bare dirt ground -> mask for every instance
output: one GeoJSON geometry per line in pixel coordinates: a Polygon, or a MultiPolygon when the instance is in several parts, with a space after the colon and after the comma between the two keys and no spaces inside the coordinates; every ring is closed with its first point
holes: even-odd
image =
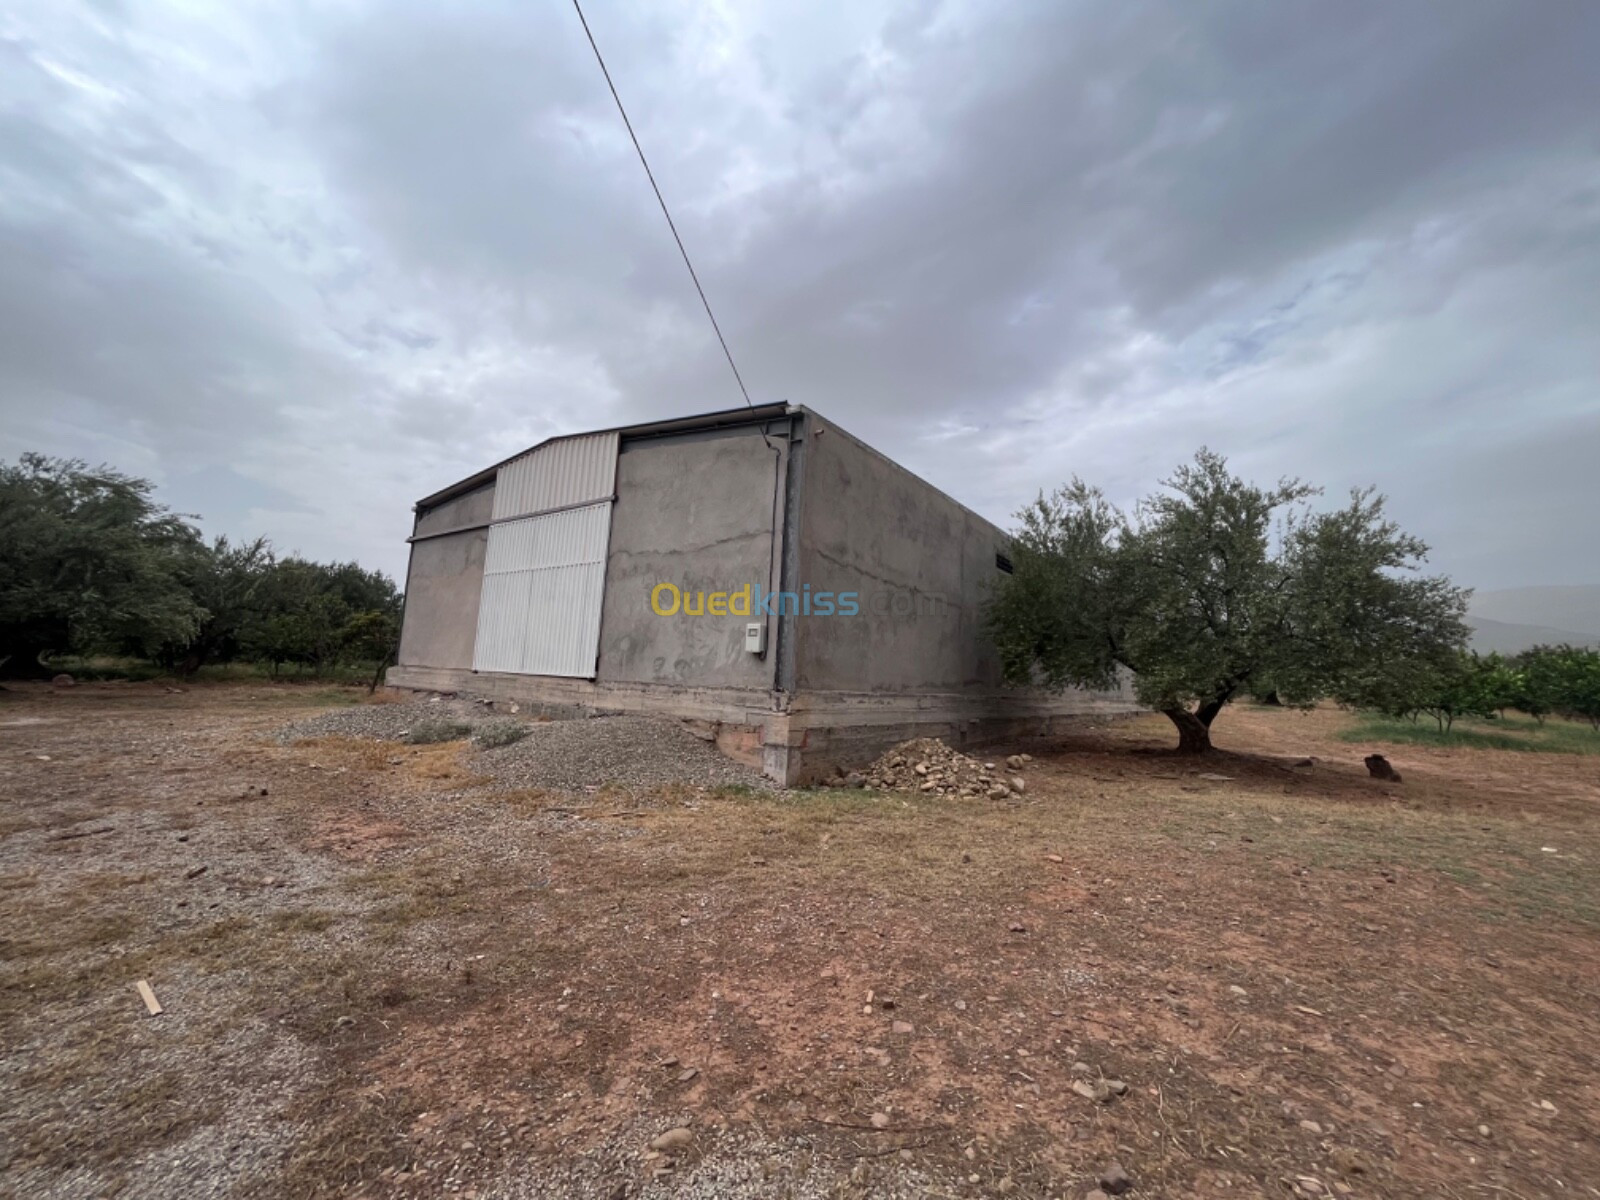
{"type": "Polygon", "coordinates": [[[1219,754],[1199,763],[1162,753],[1172,734],[1158,717],[1104,727],[1035,754],[1025,795],[1000,803],[829,790],[776,795],[742,787],[569,795],[495,786],[472,747],[322,739],[280,745],[274,732],[352,694],[256,685],[168,693],[158,685],[97,685],[0,693],[0,1193],[19,1196],[1085,1196],[1115,1159],[1139,1196],[1600,1196],[1600,758],[1353,745],[1336,739],[1345,715],[1240,707],[1218,720],[1219,754]],[[1388,752],[1406,782],[1371,782],[1359,761],[1370,748],[1388,752]],[[133,985],[147,979],[167,1011],[149,1017],[133,985]],[[653,1153],[650,1139],[682,1125],[688,1144],[653,1153]]]}

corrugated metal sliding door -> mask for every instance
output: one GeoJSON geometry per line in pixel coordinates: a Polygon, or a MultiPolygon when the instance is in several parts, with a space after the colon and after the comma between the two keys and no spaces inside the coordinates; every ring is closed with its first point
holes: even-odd
{"type": "Polygon", "coordinates": [[[498,474],[486,554],[474,662],[474,670],[589,678],[595,675],[617,453],[616,433],[561,440],[537,449],[505,465],[498,474]]]}

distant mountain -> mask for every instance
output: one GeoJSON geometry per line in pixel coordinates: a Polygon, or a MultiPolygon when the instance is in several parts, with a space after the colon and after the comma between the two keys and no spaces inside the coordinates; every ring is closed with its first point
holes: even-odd
{"type": "Polygon", "coordinates": [[[1600,642],[1600,585],[1582,586],[1548,586],[1516,588],[1475,593],[1469,606],[1470,617],[1493,622],[1545,627],[1552,631],[1568,631],[1565,635],[1568,641],[1600,642]]]}
{"type": "Polygon", "coordinates": [[[1504,655],[1516,654],[1537,645],[1551,645],[1568,644],[1576,646],[1600,644],[1600,636],[1543,626],[1500,621],[1469,615],[1466,622],[1472,630],[1471,648],[1480,653],[1497,652],[1504,655]]]}

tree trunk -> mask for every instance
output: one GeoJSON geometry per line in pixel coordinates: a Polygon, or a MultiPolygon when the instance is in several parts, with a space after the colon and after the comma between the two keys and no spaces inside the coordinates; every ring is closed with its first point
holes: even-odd
{"type": "MultiPolygon", "coordinates": [[[[1197,714],[1181,708],[1171,708],[1162,711],[1171,720],[1177,729],[1179,737],[1178,751],[1182,754],[1203,754],[1212,750],[1209,731],[1210,719],[1205,716],[1207,705],[1197,714]]],[[[1216,716],[1213,710],[1211,717],[1216,716]]]]}
{"type": "Polygon", "coordinates": [[[1268,692],[1260,701],[1263,706],[1282,706],[1282,702],[1275,689],[1268,692]]]}

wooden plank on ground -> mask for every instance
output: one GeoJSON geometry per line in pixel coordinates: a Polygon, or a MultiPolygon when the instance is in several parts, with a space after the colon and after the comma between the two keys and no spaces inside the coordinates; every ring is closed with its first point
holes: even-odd
{"type": "Polygon", "coordinates": [[[136,987],[150,1015],[161,1015],[164,1011],[147,980],[141,980],[136,983],[136,987]]]}

